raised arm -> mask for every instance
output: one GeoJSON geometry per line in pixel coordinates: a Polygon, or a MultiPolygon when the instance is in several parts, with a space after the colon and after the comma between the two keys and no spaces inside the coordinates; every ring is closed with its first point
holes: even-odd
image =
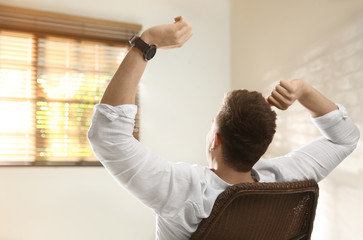
{"type": "Polygon", "coordinates": [[[267,99],[269,104],[282,110],[286,110],[290,106],[297,100],[312,114],[312,121],[322,134],[323,136],[299,148],[284,156],[268,160],[263,158],[255,164],[254,168],[259,175],[261,181],[289,181],[313,179],[319,181],[325,177],[343,160],[356,148],[360,135],[359,130],[348,116],[343,106],[339,105],[339,107],[307,83],[301,80],[294,80],[290,81],[281,81],[275,88],[267,99]]]}
{"type": "MultiPolygon", "coordinates": [[[[136,89],[147,63],[139,49],[132,48],[127,55],[114,76],[106,90],[100,104],[95,106],[91,124],[88,134],[88,139],[95,154],[105,168],[114,178],[118,182],[145,204],[153,209],[162,216],[170,216],[180,211],[180,206],[184,205],[190,186],[183,182],[192,177],[192,168],[166,161],[135,139],[133,133],[137,108],[134,104],[136,89]],[[178,198],[171,201],[170,198],[174,198],[175,194],[181,194],[178,198]]],[[[161,25],[148,29],[140,36],[146,43],[156,45],[158,49],[181,47],[192,36],[191,27],[182,17],[178,17],[173,24],[161,25]]]]}
{"type": "MultiPolygon", "coordinates": [[[[107,88],[100,102],[114,106],[125,104],[134,104],[137,90],[137,86],[146,67],[147,63],[139,49],[132,47],[114,75],[107,88]]],[[[174,23],[156,26],[145,30],[141,36],[141,39],[150,45],[155,45],[159,49],[167,49],[181,47],[192,35],[192,26],[182,17],[176,17],[174,23]]]]}

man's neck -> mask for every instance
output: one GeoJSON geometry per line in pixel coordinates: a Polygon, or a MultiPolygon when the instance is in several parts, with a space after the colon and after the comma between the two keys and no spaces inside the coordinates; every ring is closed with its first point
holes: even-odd
{"type": "Polygon", "coordinates": [[[222,179],[226,182],[230,184],[235,184],[249,182],[257,182],[252,178],[251,174],[251,171],[245,172],[240,172],[233,169],[229,167],[225,166],[222,167],[220,166],[215,169],[210,169],[214,172],[222,179]]]}

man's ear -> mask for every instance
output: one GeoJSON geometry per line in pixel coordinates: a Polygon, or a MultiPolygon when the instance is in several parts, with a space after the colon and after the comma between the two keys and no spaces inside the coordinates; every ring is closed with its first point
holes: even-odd
{"type": "Polygon", "coordinates": [[[221,138],[219,134],[217,133],[214,134],[214,139],[212,143],[212,148],[216,148],[220,146],[221,144],[221,138]]]}

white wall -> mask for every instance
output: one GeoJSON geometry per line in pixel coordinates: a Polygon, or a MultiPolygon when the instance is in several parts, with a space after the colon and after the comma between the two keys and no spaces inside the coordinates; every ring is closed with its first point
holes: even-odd
{"type": "MultiPolygon", "coordinates": [[[[180,161],[204,164],[204,142],[210,123],[220,105],[223,95],[230,87],[230,63],[229,2],[224,0],[201,1],[185,0],[181,1],[161,0],[148,1],[144,0],[98,0],[86,1],[64,0],[60,1],[46,0],[0,0],[2,4],[89,17],[142,24],[146,28],[153,25],[171,22],[174,16],[183,15],[194,27],[194,37],[181,49],[166,51],[159,51],[156,56],[150,63],[143,77],[141,88],[141,140],[157,153],[171,161],[180,161]]],[[[131,196],[122,188],[118,186],[102,167],[81,167],[77,168],[58,167],[0,168],[0,240],[58,240],[140,239],[154,239],[155,233],[154,214],[131,196]]]]}
{"type": "MultiPolygon", "coordinates": [[[[346,107],[351,118],[355,121],[362,132],[363,128],[362,100],[363,80],[363,1],[357,0],[340,1],[332,0],[308,0],[304,1],[292,0],[265,0],[247,1],[231,0],[231,65],[232,87],[259,90],[267,96],[279,80],[284,79],[302,78],[317,88],[334,101],[342,104],[346,107]]],[[[361,139],[355,152],[334,170],[332,174],[320,183],[320,196],[313,234],[313,239],[363,239],[361,219],[363,215],[363,208],[361,204],[363,200],[363,164],[362,159],[363,147],[361,139]]],[[[278,111],[278,125],[277,134],[265,157],[272,157],[284,154],[319,136],[319,134],[310,122],[308,113],[297,104],[286,112],[278,111]]]]}
{"type": "MultiPolygon", "coordinates": [[[[361,129],[363,124],[360,103],[362,99],[362,33],[362,23],[359,17],[363,11],[363,2],[359,0],[338,1],[334,0],[256,0],[252,1],[234,0],[197,0],[156,0],[152,1],[140,0],[128,1],[124,0],[62,1],[40,0],[0,0],[0,4],[4,4],[83,16],[142,24],[145,28],[157,24],[164,23],[178,15],[183,15],[194,25],[194,36],[182,49],[160,52],[150,64],[143,78],[141,89],[141,140],[157,153],[172,161],[179,161],[204,163],[204,139],[210,123],[220,104],[223,95],[230,87],[260,90],[266,95],[280,78],[302,77],[318,87],[331,98],[344,104],[361,129]],[[339,75],[326,77],[325,72],[333,71],[339,75]],[[333,62],[334,56],[341,56],[338,62],[333,62]]],[[[154,214],[117,185],[103,168],[63,168],[34,167],[30,168],[0,168],[0,240],[85,239],[154,239],[154,214]]],[[[361,191],[363,185],[361,176],[363,169],[360,159],[362,148],[361,143],[358,149],[330,176],[320,184],[321,194],[313,239],[362,239],[359,216],[363,216],[361,205],[363,198],[361,191]]],[[[307,115],[298,107],[287,113],[279,113],[279,130],[267,156],[279,155],[315,137],[317,133],[310,125],[307,115]]]]}

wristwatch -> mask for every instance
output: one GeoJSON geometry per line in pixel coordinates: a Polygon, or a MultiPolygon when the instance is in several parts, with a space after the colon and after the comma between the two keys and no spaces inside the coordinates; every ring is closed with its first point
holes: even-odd
{"type": "Polygon", "coordinates": [[[143,53],[144,60],[148,61],[154,57],[156,53],[156,46],[154,45],[150,45],[145,42],[139,37],[135,35],[130,38],[129,42],[131,46],[136,47],[143,53]]]}

